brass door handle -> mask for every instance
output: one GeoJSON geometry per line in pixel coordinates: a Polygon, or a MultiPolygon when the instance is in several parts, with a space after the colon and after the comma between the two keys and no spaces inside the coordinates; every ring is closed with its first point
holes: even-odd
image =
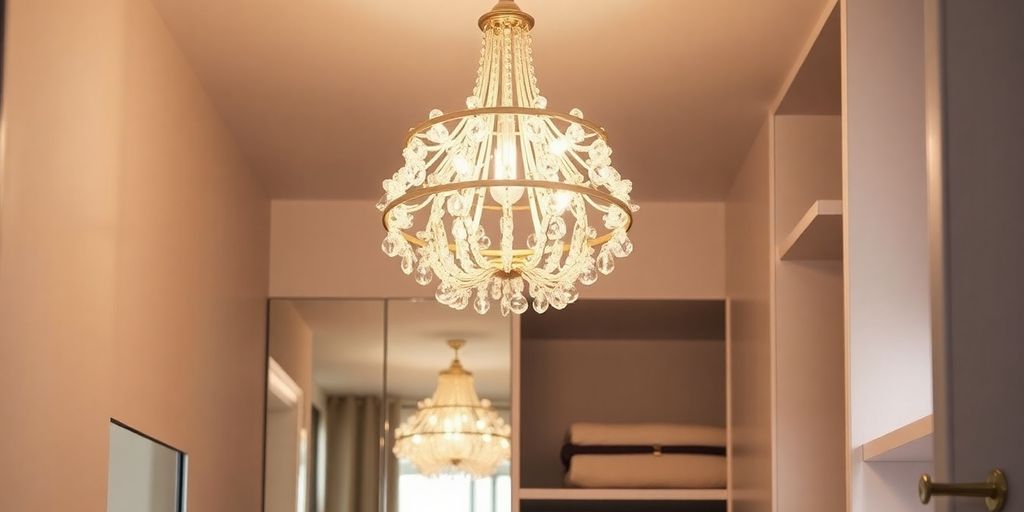
{"type": "Polygon", "coordinates": [[[961,484],[949,483],[933,483],[929,474],[923,474],[920,478],[918,492],[922,504],[927,504],[933,495],[977,497],[984,498],[987,507],[990,512],[997,512],[1003,509],[1008,491],[1008,484],[1004,473],[999,469],[993,469],[989,474],[986,482],[961,484]]]}

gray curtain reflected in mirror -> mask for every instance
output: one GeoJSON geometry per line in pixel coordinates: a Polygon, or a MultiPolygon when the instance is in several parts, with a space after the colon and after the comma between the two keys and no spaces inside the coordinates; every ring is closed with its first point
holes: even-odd
{"type": "MultiPolygon", "coordinates": [[[[466,340],[459,350],[460,366],[472,376],[473,389],[489,406],[464,411],[488,429],[487,442],[498,446],[509,441],[489,423],[508,424],[511,384],[511,322],[499,314],[481,316],[469,311],[456,311],[429,300],[272,299],[270,303],[264,511],[278,512],[511,512],[511,481],[508,457],[483,465],[486,474],[466,475],[442,457],[442,476],[428,475],[422,457],[396,455],[395,430],[419,412],[418,404],[435,393],[441,372],[451,371],[455,354],[447,342],[452,339],[466,340]]],[[[425,432],[416,441],[429,440],[425,432]]]]}
{"type": "Polygon", "coordinates": [[[111,422],[109,429],[109,455],[107,512],[184,512],[185,472],[185,456],[182,452],[161,443],[116,422],[111,422]]]}

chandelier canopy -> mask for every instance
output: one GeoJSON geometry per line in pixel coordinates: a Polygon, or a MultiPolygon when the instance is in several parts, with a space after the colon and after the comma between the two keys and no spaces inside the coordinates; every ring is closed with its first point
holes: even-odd
{"type": "Polygon", "coordinates": [[[534,310],[541,314],[551,306],[559,310],[579,298],[576,283],[593,284],[600,274],[612,273],[616,259],[630,255],[633,245],[627,235],[638,207],[630,201],[632,183],[613,168],[605,130],[574,108],[568,114],[547,109],[547,100],[540,93],[534,71],[530,32],[535,21],[511,0],[502,0],[478,21],[484,36],[476,83],[464,110],[446,112],[431,110],[428,119],[411,130],[403,153],[406,164],[382,183],[385,193],[378,205],[387,234],[381,246],[386,255],[401,258],[401,269],[423,286],[438,278],[437,300],[456,309],[465,309],[472,301],[475,311],[484,315],[497,300],[503,314],[525,312],[529,307],[526,295],[531,296],[534,310]]]}
{"type": "Polygon", "coordinates": [[[418,411],[395,430],[395,446],[393,450],[397,458],[410,460],[420,474],[431,476],[448,473],[462,473],[478,478],[494,475],[500,464],[510,459],[510,428],[498,414],[487,399],[480,400],[475,389],[472,373],[464,369],[458,357],[458,352],[465,344],[465,340],[449,340],[448,345],[455,350],[455,357],[449,368],[441,372],[434,395],[417,403],[418,411]]]}

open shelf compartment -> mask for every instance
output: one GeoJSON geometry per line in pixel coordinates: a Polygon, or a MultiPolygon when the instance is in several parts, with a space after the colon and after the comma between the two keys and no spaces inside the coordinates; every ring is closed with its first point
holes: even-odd
{"type": "Polygon", "coordinates": [[[596,300],[582,300],[556,315],[525,314],[521,319],[514,383],[517,390],[518,451],[519,475],[516,492],[521,512],[717,512],[726,510],[728,489],[579,488],[565,485],[565,470],[558,456],[570,423],[581,421],[617,423],[671,423],[726,426],[726,375],[725,371],[726,307],[725,299],[677,300],[596,300]]]}

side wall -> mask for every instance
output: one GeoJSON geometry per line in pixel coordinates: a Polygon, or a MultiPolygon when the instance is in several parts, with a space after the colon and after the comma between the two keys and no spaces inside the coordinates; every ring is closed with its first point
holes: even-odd
{"type": "Polygon", "coordinates": [[[0,425],[0,477],[0,510],[106,510],[109,420],[115,418],[189,453],[189,509],[250,512],[260,508],[262,423],[264,392],[264,338],[269,206],[261,187],[253,180],[208,99],[148,0],[13,0],[8,2],[7,65],[4,88],[6,135],[3,215],[0,230],[0,379],[5,415],[0,425]]]}
{"type": "MultiPolygon", "coordinates": [[[[380,215],[371,201],[273,201],[271,237],[271,297],[433,297],[435,286],[422,287],[401,272],[398,260],[389,258],[379,249],[385,231],[366,228],[380,225],[380,215]]],[[[642,203],[630,236],[636,247],[632,255],[618,262],[613,273],[600,279],[595,285],[581,289],[582,298],[722,298],[724,294],[724,205],[720,203],[642,203]]]]}
{"type": "Polygon", "coordinates": [[[774,258],[770,209],[770,127],[767,117],[734,183],[725,206],[726,266],[726,290],[731,306],[730,317],[731,349],[730,354],[732,439],[733,461],[732,468],[733,510],[737,512],[769,512],[773,505],[772,425],[771,420],[772,397],[771,344],[771,265],[774,258]]]}
{"type": "Polygon", "coordinates": [[[883,510],[898,511],[928,510],[917,501],[916,484],[919,474],[931,471],[931,463],[863,462],[862,444],[932,413],[932,366],[926,166],[925,161],[924,9],[922,2],[892,2],[885,0],[843,1],[844,108],[846,157],[844,175],[848,343],[848,359],[852,512],[883,510]]]}

